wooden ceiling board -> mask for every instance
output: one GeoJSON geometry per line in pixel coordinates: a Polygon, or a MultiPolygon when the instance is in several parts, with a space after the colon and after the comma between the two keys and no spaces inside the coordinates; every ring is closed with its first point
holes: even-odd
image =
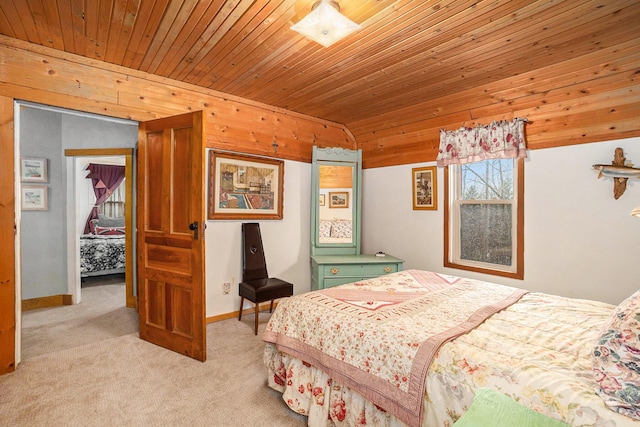
{"type": "Polygon", "coordinates": [[[182,62],[178,68],[176,74],[175,70],[169,77],[197,85],[195,81],[200,71],[209,72],[212,67],[201,65],[207,62],[210,56],[215,56],[214,51],[220,44],[230,26],[235,22],[235,17],[238,17],[239,13],[236,9],[240,7],[242,12],[252,4],[252,2],[247,1],[239,2],[227,2],[203,32],[199,39],[199,43],[192,48],[192,53],[185,57],[187,60],[182,62]]]}
{"type": "MultiPolygon", "coordinates": [[[[130,42],[120,65],[134,69],[139,70],[142,62],[147,54],[154,39],[156,29],[163,17],[168,5],[171,0],[155,0],[153,1],[144,1],[140,3],[138,10],[138,16],[136,19],[136,23],[133,28],[130,42]]],[[[99,0],[105,2],[110,0],[99,0]]]]}
{"type": "MultiPolygon", "coordinates": [[[[532,61],[536,61],[536,66],[552,62],[557,62],[568,59],[569,52],[560,52],[549,54],[550,44],[529,48],[531,38],[526,36],[519,41],[514,37],[509,41],[508,48],[496,49],[487,49],[487,46],[503,37],[502,33],[489,28],[486,32],[494,39],[482,39],[478,36],[472,47],[467,43],[454,40],[457,46],[443,51],[430,63],[428,58],[412,58],[413,63],[422,64],[423,68],[412,72],[410,67],[403,64],[396,65],[396,70],[386,68],[383,73],[388,80],[387,84],[375,82],[370,94],[370,99],[385,99],[384,108],[395,110],[430,97],[439,96],[438,90],[450,93],[453,87],[456,92],[481,85],[493,80],[499,80],[527,69],[532,61]],[[433,83],[425,82],[425,74],[433,83]],[[465,66],[457,67],[458,62],[465,66]],[[505,61],[510,67],[504,67],[505,61]],[[429,63],[425,68],[424,63],[429,63]]],[[[327,95],[323,96],[311,97],[314,101],[320,100],[339,108],[341,103],[348,104],[352,102],[349,94],[336,91],[333,99],[327,99],[327,95]]],[[[349,117],[348,123],[362,119],[362,116],[349,117]]],[[[327,113],[323,110],[313,111],[319,116],[327,113]]],[[[568,51],[577,50],[577,46],[567,48],[568,51]]],[[[548,41],[553,41],[553,35],[549,35],[548,41]]],[[[363,96],[361,93],[351,96],[363,96]]]]}
{"type": "MultiPolygon", "coordinates": [[[[315,0],[4,0],[0,1],[0,35],[101,61],[105,64],[124,67],[228,95],[341,124],[355,137],[369,165],[383,166],[388,160],[431,157],[440,125],[449,128],[522,114],[529,116],[532,144],[552,144],[553,137],[580,144],[598,137],[613,139],[635,133],[630,117],[640,103],[637,78],[640,43],[640,1],[631,0],[340,0],[341,11],[363,28],[327,49],[289,29],[309,12],[315,0]],[[398,155],[404,148],[409,155],[398,155]]],[[[185,100],[173,95],[129,92],[124,85],[121,95],[136,106],[155,101],[166,113],[182,108],[199,108],[197,100],[185,100]]],[[[75,96],[91,96],[90,73],[68,76],[69,87],[61,89],[75,96]]],[[[35,90],[45,89],[37,71],[26,73],[25,82],[35,90]]],[[[168,91],[180,91],[175,84],[168,91]]]]}

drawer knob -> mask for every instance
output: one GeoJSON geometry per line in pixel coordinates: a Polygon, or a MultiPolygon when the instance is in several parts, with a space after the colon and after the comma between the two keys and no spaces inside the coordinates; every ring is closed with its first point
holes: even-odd
{"type": "Polygon", "coordinates": [[[340,269],[339,271],[339,268],[333,268],[330,270],[333,275],[334,273],[334,275],[339,273],[340,269]]]}
{"type": "Polygon", "coordinates": [[[392,270],[393,269],[389,266],[385,266],[387,267],[384,267],[384,271],[387,273],[391,272],[392,270]]]}

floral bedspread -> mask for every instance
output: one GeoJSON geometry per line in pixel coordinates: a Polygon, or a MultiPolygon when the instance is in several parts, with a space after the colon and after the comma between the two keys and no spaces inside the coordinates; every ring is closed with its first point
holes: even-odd
{"type": "Polygon", "coordinates": [[[263,336],[264,340],[275,344],[277,348],[323,369],[334,379],[356,390],[368,399],[392,413],[410,426],[419,426],[423,401],[425,377],[434,355],[442,343],[469,331],[481,323],[489,316],[517,301],[527,291],[479,281],[415,270],[407,270],[372,279],[305,294],[282,300],[272,317],[263,336]]]}
{"type": "MultiPolygon", "coordinates": [[[[529,292],[516,303],[492,316],[472,331],[442,345],[433,360],[423,386],[423,406],[422,427],[450,427],[470,407],[477,388],[486,387],[497,390],[528,407],[573,426],[616,427],[640,427],[639,422],[610,410],[595,392],[597,387],[592,371],[590,353],[602,328],[614,307],[610,304],[529,292]]],[[[407,425],[390,412],[366,399],[355,387],[348,386],[311,361],[298,358],[267,343],[263,359],[269,370],[268,385],[283,393],[283,398],[292,410],[308,416],[308,424],[313,427],[354,426],[398,427],[407,425]]]]}
{"type": "Polygon", "coordinates": [[[120,270],[124,271],[125,265],[125,236],[109,236],[83,235],[80,239],[80,270],[81,274],[89,274],[104,271],[120,270]]]}

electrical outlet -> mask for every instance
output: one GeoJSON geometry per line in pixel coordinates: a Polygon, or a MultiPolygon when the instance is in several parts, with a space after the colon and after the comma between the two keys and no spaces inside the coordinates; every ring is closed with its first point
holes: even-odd
{"type": "Polygon", "coordinates": [[[228,282],[224,282],[222,287],[223,293],[224,294],[226,295],[230,293],[230,283],[228,282]]]}

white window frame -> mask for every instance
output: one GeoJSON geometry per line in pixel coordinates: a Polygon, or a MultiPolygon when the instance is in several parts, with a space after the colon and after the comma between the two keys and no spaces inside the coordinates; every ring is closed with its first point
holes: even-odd
{"type": "Polygon", "coordinates": [[[519,279],[524,278],[524,198],[524,159],[514,160],[513,175],[513,198],[508,200],[462,200],[461,195],[462,188],[461,181],[461,166],[457,165],[448,166],[445,170],[445,239],[444,266],[448,267],[519,279]],[[511,205],[512,221],[512,265],[510,266],[461,259],[460,226],[460,209],[463,204],[507,204],[511,205]]]}

